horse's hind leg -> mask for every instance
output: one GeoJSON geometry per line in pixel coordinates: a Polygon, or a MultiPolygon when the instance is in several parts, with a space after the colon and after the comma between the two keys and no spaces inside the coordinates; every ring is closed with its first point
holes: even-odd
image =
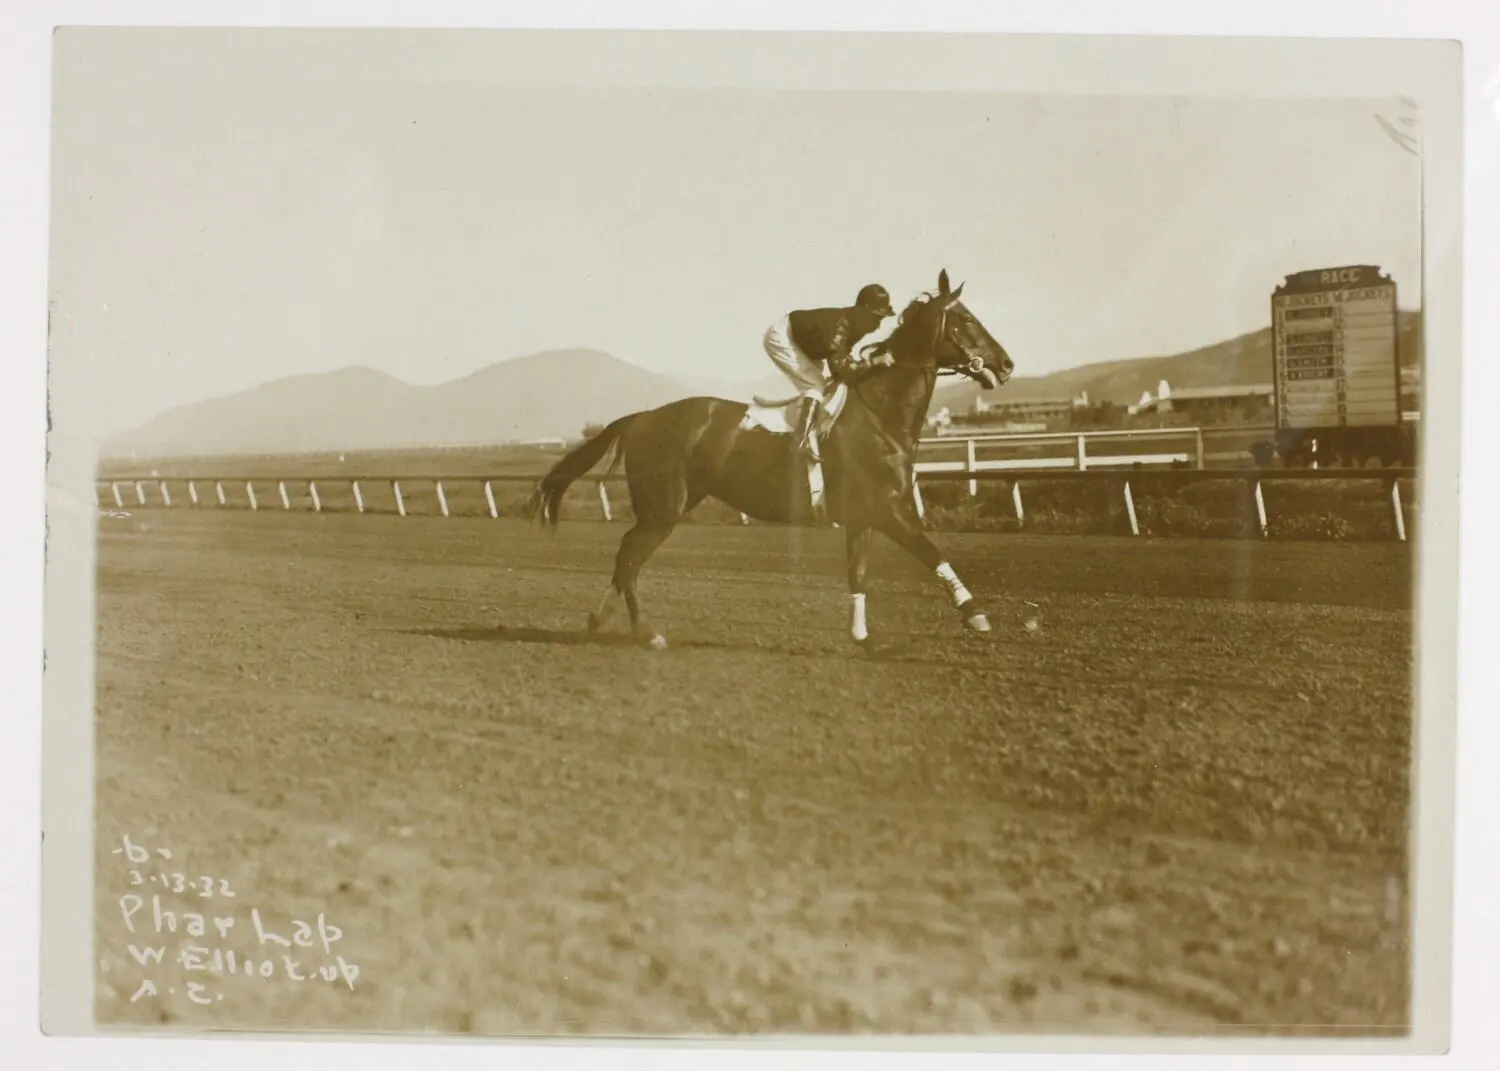
{"type": "Polygon", "coordinates": [[[628,611],[632,632],[657,648],[666,647],[665,639],[658,633],[648,630],[642,619],[636,585],[641,568],[675,529],[676,522],[657,522],[638,521],[623,537],[617,556],[611,594],[606,596],[606,604],[612,611],[614,599],[622,597],[628,611]]]}
{"type": "Polygon", "coordinates": [[[611,585],[598,612],[590,616],[589,627],[592,632],[604,626],[621,601],[626,605],[633,633],[658,649],[667,645],[663,636],[646,628],[642,618],[636,585],[641,569],[672,533],[682,517],[702,500],[702,493],[688,490],[684,482],[670,481],[665,493],[643,486],[632,488],[632,499],[637,505],[637,519],[623,537],[618,551],[611,585]]]}
{"type": "Polygon", "coordinates": [[[633,586],[631,562],[636,559],[642,536],[642,525],[638,522],[625,532],[618,547],[612,579],[597,611],[590,613],[588,620],[588,630],[595,633],[607,626],[625,599],[626,588],[633,586]]]}
{"type": "Polygon", "coordinates": [[[605,627],[613,616],[622,599],[622,592],[611,583],[597,611],[590,613],[588,620],[588,632],[598,632],[605,627]]]}

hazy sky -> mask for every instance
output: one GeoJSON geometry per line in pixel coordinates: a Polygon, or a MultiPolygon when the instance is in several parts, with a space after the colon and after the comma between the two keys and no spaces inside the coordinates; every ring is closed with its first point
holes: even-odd
{"type": "Polygon", "coordinates": [[[60,38],[54,99],[52,361],[83,361],[107,388],[82,415],[97,435],[139,424],[164,408],[294,374],[365,364],[417,383],[449,379],[502,359],[556,347],[591,346],[663,373],[749,381],[774,371],[759,346],[764,327],[791,307],[847,303],[864,282],[882,281],[900,304],[947,269],[1026,376],[1093,361],[1181,351],[1266,325],[1270,291],[1293,270],[1373,262],[1395,275],[1404,307],[1418,304],[1420,166],[1375,121],[1404,114],[1395,101],[1326,101],[522,87],[443,69],[443,52],[355,35],[313,48],[286,35],[199,37],[190,49],[168,36],[135,35],[60,38]]]}

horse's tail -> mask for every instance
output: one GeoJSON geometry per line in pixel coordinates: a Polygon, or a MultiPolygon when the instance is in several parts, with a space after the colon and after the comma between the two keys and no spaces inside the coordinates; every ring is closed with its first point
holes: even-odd
{"type": "Polygon", "coordinates": [[[614,421],[598,433],[575,448],[557,462],[541,480],[523,508],[522,513],[528,520],[539,516],[542,523],[554,528],[558,525],[561,502],[571,484],[590,470],[609,452],[611,456],[606,472],[613,472],[622,459],[623,434],[629,424],[638,414],[631,414],[614,421]]]}

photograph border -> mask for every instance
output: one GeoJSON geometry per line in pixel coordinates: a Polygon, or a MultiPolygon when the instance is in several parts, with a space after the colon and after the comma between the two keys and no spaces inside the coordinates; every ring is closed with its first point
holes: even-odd
{"type": "MultiPolygon", "coordinates": [[[[1456,730],[1458,483],[1460,361],[1424,360],[1421,441],[1423,536],[1417,543],[1417,718],[1412,885],[1415,930],[1424,936],[1414,947],[1413,1033],[1398,1039],[1246,1039],[1036,1035],[846,1038],[825,1046],[838,1049],[1119,1052],[1435,1052],[1447,1047],[1452,883],[1454,735],[1456,730]]],[[[1423,326],[1425,355],[1460,353],[1462,225],[1462,88],[1457,43],[1446,41],[1162,39],[1087,37],[964,40],[924,35],[921,48],[932,57],[949,49],[1111,51],[1102,71],[1097,53],[1082,62],[1118,93],[1140,93],[1122,86],[1149,66],[1150,81],[1179,79],[1173,94],[1204,95],[1182,86],[1210,74],[1222,92],[1228,62],[1250,65],[1261,93],[1276,82],[1273,57],[1298,71],[1298,97],[1375,96],[1347,61],[1352,50],[1366,57],[1354,67],[1403,71],[1403,93],[1423,104],[1423,326]]],[[[93,589],[96,519],[91,493],[94,461],[91,448],[53,436],[48,441],[44,710],[44,807],[43,900],[44,1026],[49,1033],[94,1033],[91,999],[80,1003],[76,969],[92,982],[93,949],[80,947],[73,920],[93,917],[92,865],[93,827],[91,776],[86,800],[80,800],[80,756],[91,756],[93,589]]],[[[639,1041],[632,1039],[558,1039],[566,1046],[656,1046],[823,1049],[826,1038],[792,1037],[639,1041]]],[[[538,1039],[412,1037],[407,1035],[277,1034],[275,1039],[552,1044],[538,1039]]],[[[837,34],[836,42],[851,51],[869,50],[853,64],[869,70],[868,55],[892,44],[913,44],[890,36],[837,34]]],[[[950,55],[940,62],[950,81],[966,82],[975,70],[1008,70],[1010,80],[1027,64],[960,64],[950,55]]],[[[1042,87],[927,86],[922,91],[1047,92],[1042,87]]],[[[835,85],[850,73],[827,63],[810,73],[835,85]]],[[[748,78],[765,77],[776,64],[762,64],[748,78]]],[[[596,77],[611,74],[596,58],[590,67],[596,77]]],[[[807,34],[797,34],[793,49],[812,43],[807,34]]],[[[673,31],[673,48],[687,40],[683,31],[673,31]]],[[[706,61],[722,75],[723,56],[706,61]]],[[[588,31],[595,41],[615,31],[588,31]]],[[[920,66],[907,55],[905,73],[920,66]]],[[[642,58],[659,65],[660,53],[642,58]]]]}

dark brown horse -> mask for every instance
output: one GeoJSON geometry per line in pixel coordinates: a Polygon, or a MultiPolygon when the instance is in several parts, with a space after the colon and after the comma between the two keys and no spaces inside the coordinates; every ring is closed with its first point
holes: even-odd
{"type": "MultiPolygon", "coordinates": [[[[840,414],[823,440],[822,453],[829,518],[845,529],[852,637],[857,644],[866,642],[865,581],[869,542],[877,530],[904,548],[941,579],[967,628],[986,633],[991,627],[980,607],[922,528],[913,491],[913,461],[938,375],[963,374],[992,390],[1010,378],[1014,364],[998,342],[960,301],[963,284],[952,290],[944,270],[937,291],[910,302],[884,347],[894,362],[851,386],[840,414]]],[[[597,614],[590,615],[590,629],[601,628],[623,597],[634,633],[655,647],[666,646],[663,637],[643,625],[636,588],[639,571],[689,511],[710,496],[754,519],[799,525],[815,519],[805,470],[790,435],[746,426],[747,404],[698,396],[621,417],[561,459],[541,481],[524,512],[555,527],[565,490],[612,451],[610,470],[623,460],[635,519],[618,549],[612,584],[597,614]]]]}

